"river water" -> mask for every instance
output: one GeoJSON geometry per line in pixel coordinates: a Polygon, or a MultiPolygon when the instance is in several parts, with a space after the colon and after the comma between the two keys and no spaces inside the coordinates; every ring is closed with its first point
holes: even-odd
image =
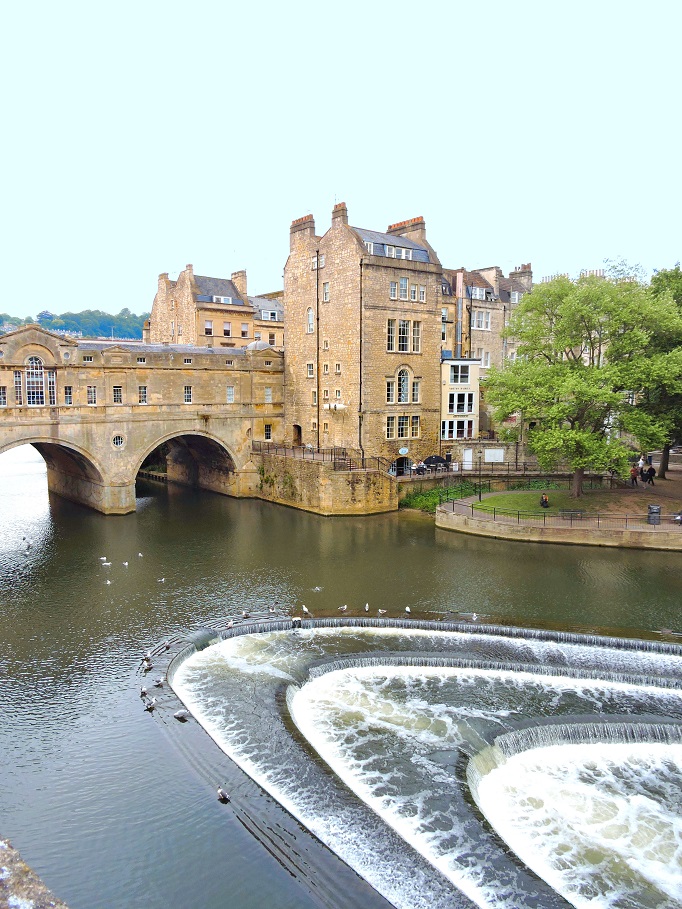
{"type": "MultiPolygon", "coordinates": [[[[337,906],[382,906],[382,900],[320,846],[265,793],[237,771],[195,723],[174,723],[167,689],[159,691],[160,709],[149,715],[139,698],[141,654],[149,646],[226,617],[278,618],[300,613],[303,603],[315,617],[338,616],[338,606],[347,605],[346,615],[404,617],[407,606],[413,619],[502,624],[679,642],[682,566],[677,554],[530,545],[481,540],[435,530],[430,519],[413,514],[327,519],[256,501],[241,501],[177,488],[140,484],[137,513],[122,517],[105,517],[47,494],[43,460],[29,447],[0,455],[0,836],[9,837],[50,888],[74,909],[157,909],[337,906]],[[221,806],[215,798],[216,783],[229,784],[233,804],[221,806]]],[[[384,677],[342,679],[346,707],[353,712],[387,684],[384,677]]],[[[401,677],[391,680],[391,697],[413,698],[421,682],[401,677]]],[[[328,691],[309,690],[303,716],[323,715],[328,691]]],[[[331,764],[343,743],[331,728],[319,748],[331,764]]],[[[355,768],[369,756],[353,753],[344,759],[355,768]]],[[[491,773],[493,801],[502,798],[491,773]]]]}

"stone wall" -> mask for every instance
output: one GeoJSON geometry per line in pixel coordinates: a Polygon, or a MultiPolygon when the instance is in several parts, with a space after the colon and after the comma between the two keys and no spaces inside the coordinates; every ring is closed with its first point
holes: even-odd
{"type": "Polygon", "coordinates": [[[334,471],[332,463],[264,454],[254,454],[252,459],[258,470],[258,481],[254,495],[265,500],[325,515],[360,515],[395,511],[398,506],[397,482],[384,472],[359,470],[347,471],[334,471]]]}

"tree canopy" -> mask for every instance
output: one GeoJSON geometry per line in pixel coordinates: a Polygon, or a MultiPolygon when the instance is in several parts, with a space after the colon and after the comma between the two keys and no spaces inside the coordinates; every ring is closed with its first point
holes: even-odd
{"type": "MultiPolygon", "coordinates": [[[[37,314],[36,321],[46,330],[72,332],[76,334],[81,333],[83,337],[100,338],[137,339],[142,337],[142,328],[145,320],[150,317],[148,312],[138,316],[131,312],[128,308],[124,308],[117,316],[97,310],[87,310],[77,313],[66,312],[60,315],[56,315],[46,310],[37,314]]],[[[35,322],[33,318],[19,318],[0,313],[0,323],[15,327],[35,322]]]]}
{"type": "Polygon", "coordinates": [[[517,340],[517,360],[505,370],[491,370],[486,386],[486,396],[499,422],[520,413],[523,425],[532,425],[526,441],[546,470],[564,462],[573,473],[572,493],[580,496],[585,469],[624,471],[634,440],[646,448],[661,446],[669,433],[669,418],[636,405],[641,395],[653,382],[680,383],[682,379],[682,351],[674,345],[682,331],[682,317],[668,291],[657,294],[637,280],[605,279],[591,276],[572,281],[564,276],[536,286],[525,296],[512,317],[506,333],[517,340]],[[654,337],[667,340],[668,350],[651,344],[654,337]]]}

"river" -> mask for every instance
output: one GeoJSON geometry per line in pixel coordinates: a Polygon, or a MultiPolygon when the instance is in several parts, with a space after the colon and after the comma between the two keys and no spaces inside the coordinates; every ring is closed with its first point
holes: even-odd
{"type": "Polygon", "coordinates": [[[201,731],[163,722],[145,712],[139,696],[142,651],[185,630],[229,616],[269,616],[269,606],[276,603],[276,618],[298,613],[304,603],[314,616],[338,615],[338,607],[347,604],[347,616],[385,609],[387,617],[415,617],[562,629],[654,639],[682,640],[663,631],[681,632],[682,566],[678,554],[510,543],[467,537],[434,529],[432,519],[416,514],[330,519],[264,503],[141,482],[136,514],[108,518],[48,494],[43,459],[28,446],[0,455],[0,709],[0,836],[7,836],[46,883],[72,909],[190,909],[319,906],[334,889],[335,863],[319,860],[329,880],[318,890],[305,868],[309,836],[294,824],[287,826],[277,805],[245,782],[233,783],[246,799],[264,804],[251,814],[295,839],[290,849],[301,861],[285,863],[245,817],[215,800],[215,756],[203,760],[201,731]]]}

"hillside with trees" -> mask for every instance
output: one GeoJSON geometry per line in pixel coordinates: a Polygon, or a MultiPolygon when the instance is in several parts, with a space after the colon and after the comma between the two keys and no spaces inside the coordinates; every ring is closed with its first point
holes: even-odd
{"type": "Polygon", "coordinates": [[[22,318],[0,313],[0,330],[8,331],[26,324],[37,324],[49,331],[65,332],[86,338],[142,339],[142,326],[150,313],[144,313],[138,316],[125,307],[116,315],[97,310],[87,310],[77,313],[68,312],[58,315],[45,311],[39,312],[35,318],[30,317],[22,318]]]}

